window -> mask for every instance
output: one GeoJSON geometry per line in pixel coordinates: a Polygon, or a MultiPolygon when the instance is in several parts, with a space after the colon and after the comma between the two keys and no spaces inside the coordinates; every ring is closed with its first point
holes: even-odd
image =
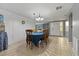
{"type": "Polygon", "coordinates": [[[60,32],[63,32],[63,22],[60,22],[60,32]]]}

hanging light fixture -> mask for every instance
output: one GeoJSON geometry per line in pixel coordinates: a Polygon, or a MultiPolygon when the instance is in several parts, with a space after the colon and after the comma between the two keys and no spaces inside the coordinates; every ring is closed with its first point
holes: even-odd
{"type": "Polygon", "coordinates": [[[44,18],[40,16],[40,13],[39,16],[36,18],[36,21],[43,21],[44,19],[44,18]]]}
{"type": "MultiPolygon", "coordinates": [[[[40,16],[40,13],[39,16],[34,19],[37,21],[43,21],[44,19],[44,18],[40,16]]],[[[32,14],[35,15],[35,13],[32,14]]]]}

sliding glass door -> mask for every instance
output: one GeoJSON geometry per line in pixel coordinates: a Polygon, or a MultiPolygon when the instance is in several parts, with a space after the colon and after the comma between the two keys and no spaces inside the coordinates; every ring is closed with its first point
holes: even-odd
{"type": "Polygon", "coordinates": [[[64,27],[64,24],[65,26],[64,21],[58,21],[54,22],[51,22],[50,25],[50,35],[59,36],[64,36],[65,31],[64,33],[65,30],[64,27]]]}

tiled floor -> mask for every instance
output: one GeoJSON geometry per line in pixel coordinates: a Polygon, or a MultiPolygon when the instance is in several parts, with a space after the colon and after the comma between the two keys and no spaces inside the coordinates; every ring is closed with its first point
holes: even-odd
{"type": "Polygon", "coordinates": [[[8,50],[4,50],[6,51],[0,52],[1,57],[2,56],[69,56],[73,55],[72,48],[70,44],[66,38],[60,37],[49,37],[49,42],[47,46],[45,44],[43,49],[41,46],[40,48],[34,47],[32,50],[28,47],[26,47],[25,43],[26,45],[25,41],[21,41],[14,44],[9,47],[8,50]]]}

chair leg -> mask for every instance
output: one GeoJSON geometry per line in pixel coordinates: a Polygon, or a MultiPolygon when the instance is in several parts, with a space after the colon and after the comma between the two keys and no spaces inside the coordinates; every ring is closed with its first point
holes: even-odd
{"type": "Polygon", "coordinates": [[[31,41],[31,49],[33,49],[33,45],[31,41]]]}
{"type": "Polygon", "coordinates": [[[26,48],[29,44],[28,40],[27,39],[26,42],[26,48]]]}
{"type": "Polygon", "coordinates": [[[44,47],[44,43],[43,45],[44,41],[42,39],[40,44],[43,49],[44,47]]]}

